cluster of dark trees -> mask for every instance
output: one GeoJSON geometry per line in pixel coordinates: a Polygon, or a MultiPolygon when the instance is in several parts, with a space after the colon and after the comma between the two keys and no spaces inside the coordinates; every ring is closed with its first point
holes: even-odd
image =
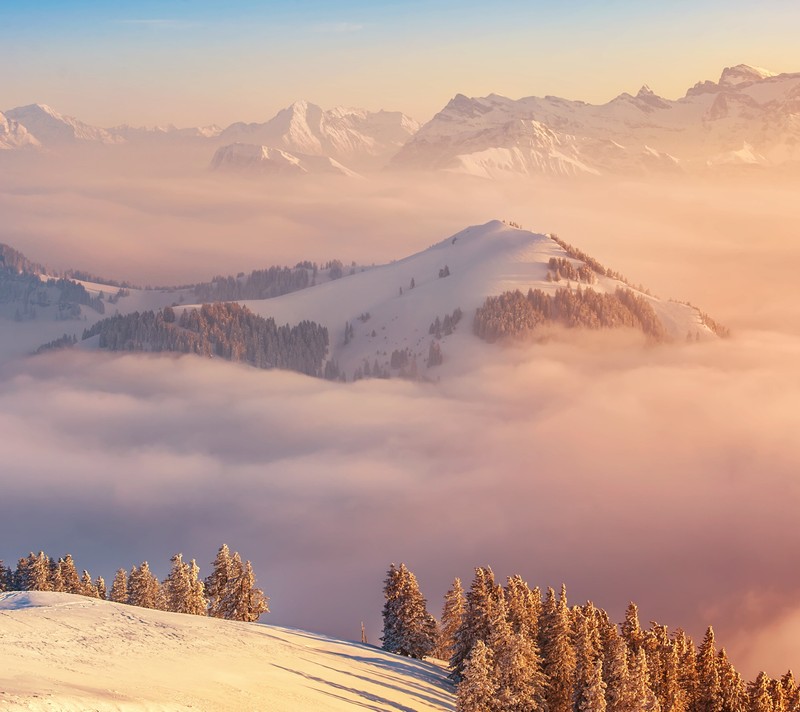
{"type": "Polygon", "coordinates": [[[595,272],[586,264],[581,264],[576,267],[572,262],[566,258],[560,258],[552,257],[549,261],[548,266],[547,281],[560,281],[563,279],[580,282],[588,284],[592,284],[596,282],[595,272]]]}
{"type": "Polygon", "coordinates": [[[77,343],[77,337],[65,333],[62,336],[52,340],[38,347],[34,352],[34,354],[40,354],[49,351],[70,348],[77,343]]]}
{"type": "Polygon", "coordinates": [[[6,271],[18,274],[27,274],[31,275],[45,274],[47,271],[44,266],[29,260],[20,252],[6,244],[0,243],[0,271],[6,271]]]}
{"type": "Polygon", "coordinates": [[[653,622],[647,630],[639,624],[637,607],[631,602],[620,627],[613,623],[607,613],[590,603],[569,607],[564,586],[558,596],[550,588],[544,597],[518,576],[508,578],[505,586],[496,583],[491,568],[479,568],[466,595],[458,578],[446,594],[440,625],[433,622],[413,574],[403,565],[390,567],[385,584],[383,648],[392,652],[417,658],[433,655],[450,661],[451,676],[457,684],[457,710],[466,712],[800,712],[800,690],[791,670],[779,679],[772,679],[763,672],[747,684],[731,663],[724,648],[717,648],[713,630],[709,627],[699,647],[681,628],[670,632],[667,627],[653,622]]]}
{"type": "Polygon", "coordinates": [[[129,574],[125,569],[117,569],[110,591],[102,577],[92,578],[86,569],[80,576],[71,555],[56,560],[41,552],[19,559],[16,569],[6,568],[0,560],[0,591],[49,591],[69,593],[147,608],[242,621],[256,621],[262,613],[269,612],[268,599],[257,585],[250,560],[243,562],[237,551],[232,554],[227,545],[223,545],[219,550],[212,565],[213,571],[203,582],[199,577],[199,568],[195,561],[184,562],[181,553],[172,557],[170,574],[161,582],[151,571],[147,561],[132,567],[129,574]]]}
{"type": "Polygon", "coordinates": [[[456,308],[452,314],[446,314],[442,320],[437,316],[429,327],[429,334],[434,336],[438,339],[443,335],[449,335],[453,332],[463,316],[463,312],[460,308],[456,308]]]}
{"type": "Polygon", "coordinates": [[[273,266],[266,269],[252,271],[249,275],[231,276],[215,276],[212,281],[195,285],[193,291],[198,302],[206,302],[233,301],[245,299],[264,299],[278,296],[303,289],[311,285],[317,274],[317,268],[315,264],[311,269],[304,266],[298,266],[294,268],[273,266]]]}
{"type": "Polygon", "coordinates": [[[612,294],[602,294],[591,289],[579,287],[575,290],[559,289],[551,296],[538,289],[529,291],[525,296],[518,290],[489,298],[477,309],[473,324],[476,335],[490,342],[505,337],[524,335],[533,332],[537,327],[547,324],[558,324],[568,328],[579,327],[594,329],[629,327],[639,329],[652,340],[661,341],[667,338],[666,330],[647,299],[629,289],[619,288],[612,294]]]}
{"type": "Polygon", "coordinates": [[[98,322],[83,333],[83,340],[99,334],[99,346],[110,350],[191,353],[207,356],[218,356],[232,361],[245,362],[260,368],[279,368],[293,370],[309,375],[320,376],[328,347],[328,330],[312,321],[303,321],[295,326],[286,325],[278,326],[272,318],[264,318],[235,303],[204,304],[200,309],[184,310],[177,320],[174,310],[168,306],[158,312],[149,311],[118,315],[98,322]]]}

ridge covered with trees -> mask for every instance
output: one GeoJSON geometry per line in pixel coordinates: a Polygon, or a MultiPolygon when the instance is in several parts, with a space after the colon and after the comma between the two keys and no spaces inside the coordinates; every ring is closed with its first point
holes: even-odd
{"type": "Polygon", "coordinates": [[[667,332],[648,300],[630,289],[619,287],[614,293],[606,294],[580,286],[576,289],[560,288],[551,296],[539,289],[530,289],[526,296],[518,290],[487,298],[483,305],[477,309],[472,327],[477,336],[490,342],[506,337],[522,336],[534,332],[538,327],[548,324],[555,324],[570,328],[604,329],[626,327],[638,329],[653,341],[664,341],[667,337],[667,332]]]}
{"type": "Polygon", "coordinates": [[[149,311],[118,315],[100,321],[84,331],[83,340],[99,335],[99,347],[115,351],[175,352],[220,357],[230,361],[244,362],[259,368],[279,368],[292,370],[314,376],[320,376],[328,347],[328,330],[312,321],[303,321],[295,326],[286,325],[278,326],[273,318],[264,318],[235,303],[203,304],[200,309],[184,310],[178,319],[173,308],[167,307],[157,312],[149,311]]]}
{"type": "Polygon", "coordinates": [[[457,685],[457,711],[462,712],[800,712],[800,688],[791,671],[776,680],[762,672],[747,684],[718,644],[710,626],[699,646],[680,628],[672,630],[653,621],[646,630],[640,626],[637,606],[631,602],[619,627],[605,611],[591,604],[568,606],[565,586],[558,595],[550,588],[543,597],[539,588],[531,589],[518,574],[507,579],[505,587],[496,582],[491,567],[477,567],[470,589],[466,593],[457,578],[445,596],[440,625],[430,616],[414,575],[403,565],[391,565],[385,583],[383,649],[413,658],[434,655],[450,662],[451,677],[457,685]]]}
{"type": "Polygon", "coordinates": [[[227,545],[222,544],[212,564],[213,571],[204,581],[199,579],[199,568],[195,561],[185,562],[180,552],[171,558],[171,571],[162,582],[153,574],[146,560],[128,572],[121,568],[117,570],[109,591],[103,577],[93,578],[85,569],[80,576],[70,553],[56,560],[41,552],[20,558],[15,571],[0,562],[0,591],[48,591],[69,593],[152,609],[250,622],[256,621],[262,613],[269,613],[268,599],[256,585],[255,575],[250,561],[243,562],[238,552],[231,553],[227,545]]]}

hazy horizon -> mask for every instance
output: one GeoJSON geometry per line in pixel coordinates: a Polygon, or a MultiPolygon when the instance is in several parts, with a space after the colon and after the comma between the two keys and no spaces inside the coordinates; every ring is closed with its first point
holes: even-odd
{"type": "Polygon", "coordinates": [[[699,80],[717,80],[724,67],[745,63],[779,72],[797,71],[793,28],[800,22],[800,8],[792,2],[771,2],[769,13],[749,2],[672,3],[663,9],[625,0],[612,4],[580,0],[567,9],[541,2],[457,3],[451,0],[371,3],[355,0],[333,4],[314,1],[292,4],[241,0],[223,7],[215,3],[148,2],[101,7],[87,0],[66,4],[48,1],[7,7],[0,32],[10,69],[0,83],[1,110],[39,102],[96,126],[176,124],[186,126],[264,121],[296,100],[304,99],[328,108],[340,105],[405,112],[419,121],[427,121],[457,93],[480,97],[494,92],[514,98],[551,95],[603,104],[624,91],[634,93],[645,83],[663,97],[678,98],[699,80]]]}

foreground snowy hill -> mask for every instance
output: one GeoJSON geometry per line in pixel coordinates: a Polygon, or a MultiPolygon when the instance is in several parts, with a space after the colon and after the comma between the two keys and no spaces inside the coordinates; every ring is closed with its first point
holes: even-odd
{"type": "Polygon", "coordinates": [[[392,161],[398,168],[443,169],[484,177],[542,174],[554,175],[593,174],[695,170],[724,165],[777,165],[800,160],[800,73],[777,75],[745,65],[726,68],[718,81],[699,82],[677,101],[659,97],[646,85],[634,96],[625,92],[603,106],[553,97],[530,97],[514,100],[494,94],[477,99],[458,94],[442,111],[422,127],[392,161]]]}
{"type": "Polygon", "coordinates": [[[45,711],[188,710],[297,712],[304,709],[326,712],[366,708],[380,712],[402,710],[454,710],[454,696],[443,667],[390,654],[369,646],[345,642],[302,631],[149,610],[61,593],[14,592],[0,594],[0,706],[5,710],[45,711]]]}

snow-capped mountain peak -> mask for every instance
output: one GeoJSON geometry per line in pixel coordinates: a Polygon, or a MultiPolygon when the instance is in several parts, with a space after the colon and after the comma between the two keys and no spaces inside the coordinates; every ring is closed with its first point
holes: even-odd
{"type": "Polygon", "coordinates": [[[61,145],[78,141],[90,141],[110,144],[122,142],[124,139],[114,135],[105,129],[89,125],[73,117],[63,115],[45,104],[32,104],[5,111],[5,115],[21,124],[45,147],[61,145]]]}
{"type": "Polygon", "coordinates": [[[332,174],[350,177],[358,177],[358,175],[333,159],[326,156],[293,153],[277,148],[253,144],[236,143],[218,148],[211,162],[212,170],[258,173],[268,175],[282,175],[332,174]]]}
{"type": "Polygon", "coordinates": [[[776,74],[768,70],[743,64],[741,64],[731,67],[726,67],[722,73],[719,82],[719,86],[730,87],[735,87],[744,84],[776,76],[776,74]]]}

